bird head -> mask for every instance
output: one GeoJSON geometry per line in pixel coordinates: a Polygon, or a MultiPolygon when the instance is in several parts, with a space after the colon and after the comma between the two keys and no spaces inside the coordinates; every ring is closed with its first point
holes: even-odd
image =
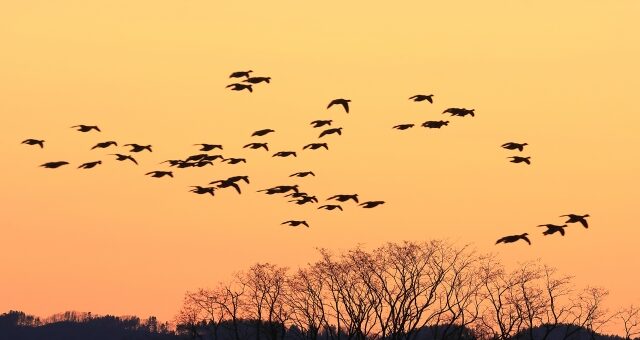
{"type": "Polygon", "coordinates": [[[582,217],[589,217],[591,215],[587,214],[582,217]]]}
{"type": "Polygon", "coordinates": [[[528,236],[528,233],[524,233],[520,236],[528,236]]]}

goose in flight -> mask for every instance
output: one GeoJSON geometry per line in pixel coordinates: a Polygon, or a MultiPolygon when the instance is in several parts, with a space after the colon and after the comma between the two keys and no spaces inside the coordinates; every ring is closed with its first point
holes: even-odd
{"type": "Polygon", "coordinates": [[[23,141],[22,140],[21,144],[34,145],[39,145],[41,149],[42,148],[44,147],[44,140],[31,139],[27,139],[23,141]]]}
{"type": "Polygon", "coordinates": [[[169,163],[171,167],[178,166],[176,167],[183,168],[189,167],[193,164],[182,160],[165,160],[167,161],[160,162],[160,164],[165,163],[169,163]]]}
{"type": "Polygon", "coordinates": [[[213,161],[217,159],[223,159],[225,158],[221,155],[217,154],[215,155],[208,155],[201,160],[206,161],[213,161]]]}
{"type": "Polygon", "coordinates": [[[317,203],[318,203],[318,198],[317,200],[316,196],[304,196],[297,199],[291,200],[288,201],[290,202],[294,202],[299,205],[301,205],[312,202],[317,203]]]}
{"type": "Polygon", "coordinates": [[[150,175],[151,177],[160,178],[166,176],[173,177],[173,175],[172,171],[152,171],[145,174],[146,175],[150,175]]]}
{"type": "Polygon", "coordinates": [[[310,126],[311,124],[313,128],[317,128],[328,125],[329,126],[332,124],[333,120],[315,120],[310,123],[310,126]]]}
{"type": "Polygon", "coordinates": [[[100,164],[102,164],[102,162],[100,160],[98,161],[84,163],[77,167],[80,169],[80,168],[85,169],[89,169],[94,167],[100,164]]]}
{"type": "Polygon", "coordinates": [[[567,226],[566,224],[562,225],[546,224],[541,224],[543,225],[538,225],[538,227],[547,227],[547,230],[543,232],[543,235],[550,235],[555,233],[558,232],[563,236],[565,236],[565,232],[564,230],[567,226]]]}
{"type": "Polygon", "coordinates": [[[245,145],[244,144],[243,148],[247,148],[254,149],[264,148],[267,151],[269,151],[267,143],[250,143],[245,145]]]}
{"type": "Polygon", "coordinates": [[[209,155],[205,154],[195,154],[197,155],[192,155],[188,157],[185,161],[186,162],[193,161],[197,161],[202,160],[209,155]]]}
{"type": "Polygon", "coordinates": [[[207,165],[209,165],[213,166],[213,162],[211,161],[202,159],[193,164],[192,166],[197,167],[203,167],[207,165]]]}
{"type": "Polygon", "coordinates": [[[109,155],[113,155],[117,156],[117,159],[115,160],[122,161],[129,160],[136,164],[137,165],[138,163],[133,157],[129,155],[117,154],[111,154],[109,155]]]}
{"type": "Polygon", "coordinates": [[[252,85],[239,83],[232,83],[234,84],[227,85],[226,88],[230,88],[231,86],[231,90],[236,91],[249,90],[247,91],[252,92],[252,85]]]}
{"type": "Polygon", "coordinates": [[[286,157],[290,156],[297,157],[297,155],[295,151],[278,151],[280,152],[276,152],[272,157],[286,157]]]}
{"type": "Polygon", "coordinates": [[[358,205],[361,206],[364,208],[373,208],[377,206],[385,203],[385,201],[368,201],[362,203],[358,205]]]}
{"type": "Polygon", "coordinates": [[[430,103],[433,103],[433,98],[432,100],[433,95],[423,95],[417,94],[419,95],[415,95],[409,98],[409,100],[414,100],[412,101],[418,102],[426,100],[430,103]]]}
{"type": "Polygon", "coordinates": [[[332,211],[330,210],[338,209],[342,211],[343,211],[343,208],[339,205],[329,204],[327,205],[323,205],[319,207],[318,208],[318,209],[322,209],[332,211]]]}
{"type": "Polygon", "coordinates": [[[308,144],[303,147],[303,150],[308,149],[314,150],[318,149],[322,147],[328,150],[328,146],[327,143],[311,143],[309,144],[308,144]]]}
{"type": "Polygon", "coordinates": [[[321,138],[326,135],[332,134],[336,134],[341,135],[342,127],[338,127],[340,128],[333,128],[327,129],[321,132],[319,136],[319,138],[321,138]]]}
{"type": "Polygon", "coordinates": [[[401,124],[393,126],[393,129],[404,130],[411,128],[415,126],[415,124],[401,124]]]}
{"type": "Polygon", "coordinates": [[[588,224],[586,218],[590,216],[589,214],[581,215],[572,214],[568,214],[566,215],[562,215],[559,217],[566,217],[570,218],[564,223],[578,223],[578,222],[582,224],[584,228],[588,228],[588,224]]]}
{"type": "Polygon", "coordinates": [[[445,110],[444,109],[443,113],[450,113],[452,117],[453,116],[458,116],[463,117],[467,115],[475,116],[474,112],[475,110],[474,109],[458,108],[449,108],[445,110]]]}
{"type": "Polygon", "coordinates": [[[131,148],[130,152],[140,152],[146,150],[147,150],[150,152],[152,152],[152,146],[150,145],[141,145],[133,143],[129,144],[125,144],[124,146],[131,146],[131,148]]]}
{"type": "Polygon", "coordinates": [[[255,131],[250,135],[253,136],[263,136],[267,134],[275,132],[275,130],[271,129],[262,129],[260,130],[255,131]]]}
{"type": "Polygon", "coordinates": [[[92,130],[97,130],[95,131],[101,132],[101,131],[98,126],[82,125],[76,125],[71,127],[72,128],[77,128],[77,131],[84,132],[88,132],[92,130]]]}
{"type": "Polygon", "coordinates": [[[237,164],[241,162],[246,163],[246,159],[244,158],[225,158],[227,159],[222,159],[222,162],[226,162],[229,164],[234,165],[232,164],[237,164]]]}
{"type": "Polygon", "coordinates": [[[91,148],[91,150],[98,148],[107,148],[113,145],[116,146],[118,145],[117,142],[113,141],[105,141],[107,142],[102,142],[98,143],[91,148]]]}
{"type": "Polygon", "coordinates": [[[201,146],[200,151],[210,151],[215,149],[219,149],[222,150],[224,146],[216,144],[211,144],[201,143],[199,144],[193,144],[196,146],[201,146]]]}
{"type": "Polygon", "coordinates": [[[265,192],[265,193],[270,195],[278,193],[286,193],[290,191],[297,192],[295,193],[299,192],[298,185],[282,185],[280,186],[273,187],[271,188],[258,190],[257,192],[265,192]]]}
{"type": "Polygon", "coordinates": [[[517,241],[521,239],[525,241],[530,245],[532,245],[530,241],[527,237],[528,233],[523,233],[525,234],[516,235],[512,235],[503,237],[497,240],[495,244],[504,243],[512,243],[517,241]]]}
{"type": "Polygon", "coordinates": [[[231,78],[240,78],[244,77],[249,78],[249,74],[253,72],[252,70],[247,70],[249,71],[240,71],[234,72],[228,77],[231,78]]]}
{"type": "Polygon", "coordinates": [[[289,177],[305,177],[310,175],[315,177],[315,174],[311,171],[306,171],[302,172],[297,172],[293,174],[289,175],[289,177]]]}
{"type": "Polygon", "coordinates": [[[303,225],[307,227],[309,227],[308,223],[306,221],[302,220],[290,220],[288,221],[282,222],[281,225],[287,224],[288,225],[294,227],[301,225],[303,225]]]}
{"type": "Polygon", "coordinates": [[[349,113],[349,102],[352,100],[340,98],[339,99],[335,99],[330,102],[327,107],[327,109],[334,105],[342,105],[346,112],[347,113],[349,113]]]}
{"type": "Polygon", "coordinates": [[[352,200],[356,202],[357,203],[359,203],[358,196],[358,194],[350,194],[352,195],[346,194],[340,194],[329,197],[327,200],[331,200],[334,199],[340,202],[345,202],[349,200],[352,200]]]}
{"type": "Polygon", "coordinates": [[[254,84],[258,84],[262,82],[270,83],[270,81],[271,77],[250,77],[242,81],[247,82],[254,84]]]}
{"type": "Polygon", "coordinates": [[[247,176],[233,176],[223,180],[216,180],[209,183],[209,184],[213,184],[225,182],[229,182],[233,183],[241,181],[241,180],[248,184],[250,183],[249,181],[249,177],[247,176]]]}
{"type": "Polygon", "coordinates": [[[516,156],[512,156],[510,157],[506,157],[513,159],[509,162],[516,163],[521,163],[523,162],[529,165],[531,164],[530,159],[532,157],[524,157],[516,156]]]}
{"type": "Polygon", "coordinates": [[[309,196],[306,192],[293,192],[283,196],[286,197],[299,198],[309,196]]]}
{"type": "Polygon", "coordinates": [[[527,143],[522,143],[509,142],[502,144],[501,147],[509,150],[513,150],[517,149],[522,152],[524,147],[529,144],[527,143]]]}
{"type": "MultiPolygon", "coordinates": [[[[228,179],[226,180],[216,181],[218,189],[219,188],[225,188],[232,187],[239,193],[237,194],[241,194],[241,190],[238,184],[234,181],[228,179]]],[[[213,184],[213,181],[212,183],[209,184],[213,184]]]]}
{"type": "Polygon", "coordinates": [[[68,162],[64,161],[54,161],[56,162],[51,162],[45,163],[39,166],[41,167],[53,169],[57,168],[61,166],[69,164],[68,162]]]}
{"type": "Polygon", "coordinates": [[[209,187],[195,186],[191,186],[192,189],[190,191],[200,195],[209,193],[210,195],[215,196],[215,194],[214,192],[216,188],[214,187],[209,187]]]}
{"type": "Polygon", "coordinates": [[[426,121],[423,123],[422,124],[423,127],[430,128],[435,128],[439,129],[443,126],[447,126],[449,122],[450,121],[445,121],[439,120],[441,121],[426,121]]]}

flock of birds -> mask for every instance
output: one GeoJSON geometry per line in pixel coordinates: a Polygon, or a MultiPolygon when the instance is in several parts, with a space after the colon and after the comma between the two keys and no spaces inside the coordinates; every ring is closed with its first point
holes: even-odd
{"type": "MultiPolygon", "coordinates": [[[[248,162],[245,158],[227,158],[219,154],[208,154],[217,150],[223,150],[223,145],[217,144],[200,143],[193,146],[199,146],[199,151],[204,152],[188,156],[184,159],[170,159],[160,163],[168,163],[169,167],[182,168],[212,166],[216,160],[231,165],[248,162]]],[[[229,188],[234,189],[238,194],[242,193],[241,183],[250,184],[249,176],[237,175],[224,179],[218,179],[210,182],[206,185],[193,185],[189,191],[196,194],[215,196],[216,191],[229,188]]],[[[279,194],[289,198],[288,202],[300,205],[320,203],[317,197],[302,191],[298,184],[292,185],[280,185],[256,191],[271,195],[279,194]]],[[[317,209],[330,211],[335,210],[344,211],[341,204],[351,201],[363,208],[370,209],[386,203],[382,200],[360,201],[358,194],[336,194],[326,199],[326,204],[320,205],[317,209]]],[[[253,84],[270,83],[271,77],[251,77],[252,70],[233,72],[229,77],[239,81],[225,86],[234,91],[245,91],[253,92],[253,84]]],[[[129,154],[111,152],[110,156],[116,156],[115,161],[128,161],[138,165],[138,161],[131,155],[132,153],[153,152],[152,146],[131,143],[122,145],[129,148],[129,154]]],[[[314,128],[325,128],[318,134],[318,139],[331,135],[342,135],[342,127],[331,127],[334,120],[314,120],[309,124],[314,128]]],[[[475,117],[475,110],[463,108],[448,108],[442,112],[453,116],[463,117],[468,116],[475,117]]],[[[497,240],[496,244],[503,243],[511,243],[521,240],[531,244],[528,233],[506,236],[497,240]]],[[[544,224],[537,226],[548,228],[543,232],[544,236],[559,233],[564,237],[566,225],[544,224]]],[[[421,123],[422,128],[439,129],[449,125],[449,120],[431,120],[421,123]]],[[[351,99],[338,98],[331,101],[326,108],[329,109],[333,106],[340,106],[349,114],[351,99]]],[[[560,217],[568,217],[567,223],[580,223],[588,229],[586,218],[590,215],[568,214],[560,217]]],[[[174,177],[173,170],[154,170],[144,174],[153,178],[174,177]]],[[[242,148],[247,149],[270,151],[268,142],[249,142],[242,148]]],[[[79,124],[71,127],[82,133],[101,132],[99,126],[79,124]]],[[[508,142],[501,145],[503,149],[523,151],[527,143],[508,142]]],[[[303,146],[302,150],[330,149],[327,142],[315,142],[303,146]]],[[[95,144],[90,150],[118,147],[118,142],[111,140],[95,144]]],[[[294,227],[301,226],[309,227],[309,223],[305,220],[291,219],[280,224],[294,227]]],[[[417,102],[427,101],[432,104],[434,95],[417,94],[408,99],[417,102]]],[[[44,168],[55,169],[70,163],[66,161],[53,161],[39,165],[44,168]]],[[[22,144],[37,146],[44,149],[45,140],[31,138],[23,140],[22,144]]],[[[295,150],[276,151],[271,157],[298,157],[295,150]]],[[[510,162],[531,164],[530,156],[509,156],[510,162]]],[[[78,169],[90,169],[102,164],[102,159],[78,165],[78,169]]],[[[276,131],[267,128],[253,132],[250,137],[263,137],[276,131]]],[[[289,177],[300,178],[317,175],[312,171],[301,171],[289,175],[289,177]]],[[[415,127],[414,123],[404,123],[391,127],[397,130],[405,130],[415,127]]]]}

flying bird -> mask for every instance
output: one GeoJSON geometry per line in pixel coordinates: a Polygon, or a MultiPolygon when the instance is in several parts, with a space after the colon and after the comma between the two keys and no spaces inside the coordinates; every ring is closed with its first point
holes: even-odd
{"type": "Polygon", "coordinates": [[[326,135],[332,134],[336,134],[341,135],[342,127],[338,127],[340,128],[333,128],[327,129],[321,132],[319,136],[319,138],[321,138],[326,135]]]}
{"type": "Polygon", "coordinates": [[[299,198],[309,196],[306,192],[293,192],[283,196],[286,197],[299,198]]]}
{"type": "Polygon", "coordinates": [[[140,152],[146,150],[147,150],[150,152],[152,152],[152,146],[150,145],[145,145],[145,146],[133,143],[131,144],[126,144],[123,146],[131,146],[130,152],[140,152]]]}
{"type": "Polygon", "coordinates": [[[529,144],[527,143],[522,143],[509,142],[502,144],[501,147],[509,150],[513,150],[517,149],[522,152],[524,147],[529,144]]]}
{"type": "Polygon", "coordinates": [[[195,186],[191,186],[192,189],[190,191],[200,195],[209,193],[210,195],[215,196],[215,194],[214,192],[216,188],[214,187],[209,187],[195,186]]]}
{"type": "Polygon", "coordinates": [[[589,214],[581,215],[572,214],[568,214],[566,215],[562,215],[559,217],[569,217],[569,219],[564,223],[576,223],[578,222],[582,224],[584,228],[588,228],[588,224],[586,218],[590,216],[589,214]]]}
{"type": "Polygon", "coordinates": [[[129,160],[136,164],[137,165],[138,163],[133,157],[129,155],[117,154],[111,154],[109,155],[113,155],[117,156],[117,159],[115,160],[122,161],[129,160]]]}
{"type": "Polygon", "coordinates": [[[116,146],[118,145],[117,142],[113,141],[105,141],[107,142],[102,142],[98,143],[91,148],[91,150],[98,148],[107,148],[111,146],[112,145],[116,146]]]}
{"type": "Polygon", "coordinates": [[[422,124],[423,127],[430,128],[435,128],[439,129],[443,126],[447,126],[449,122],[450,121],[445,121],[439,120],[441,121],[426,121],[423,123],[422,124]]]}
{"type": "Polygon", "coordinates": [[[295,193],[299,192],[298,185],[282,185],[280,186],[273,187],[271,188],[258,190],[257,192],[264,192],[267,194],[271,195],[279,193],[286,193],[290,191],[297,192],[295,193]]]}
{"type": "Polygon", "coordinates": [[[240,78],[244,77],[249,78],[249,74],[253,72],[252,70],[247,70],[249,71],[240,71],[234,72],[228,77],[231,78],[240,78]]]}
{"type": "Polygon", "coordinates": [[[340,98],[339,99],[335,99],[330,102],[327,107],[327,109],[334,105],[342,105],[346,112],[347,113],[349,113],[349,102],[352,100],[340,98]]]}
{"type": "Polygon", "coordinates": [[[77,167],[80,168],[85,169],[89,169],[94,167],[100,164],[102,164],[103,163],[99,160],[100,161],[89,162],[82,164],[79,166],[77,167]]]}
{"type": "Polygon", "coordinates": [[[244,144],[243,148],[247,148],[256,149],[263,148],[267,151],[269,151],[267,143],[250,143],[245,145],[244,144]]]}
{"type": "Polygon", "coordinates": [[[392,127],[394,128],[392,129],[405,130],[411,128],[415,126],[415,124],[400,124],[392,127]]]}
{"type": "Polygon", "coordinates": [[[475,116],[474,111],[474,109],[458,108],[449,108],[445,110],[444,109],[443,113],[450,113],[452,117],[453,116],[458,116],[463,117],[467,115],[475,116]]]}
{"type": "Polygon", "coordinates": [[[246,163],[246,159],[244,158],[225,158],[227,159],[222,159],[222,162],[226,162],[229,164],[234,165],[232,164],[237,164],[241,162],[246,163]]]}
{"type": "Polygon", "coordinates": [[[513,159],[509,162],[516,163],[521,163],[523,162],[529,165],[531,164],[530,159],[532,157],[524,157],[516,156],[512,156],[510,157],[506,157],[513,159]]]}
{"type": "Polygon", "coordinates": [[[338,209],[342,211],[343,211],[343,208],[339,205],[330,204],[328,205],[323,205],[319,207],[318,208],[318,209],[322,209],[332,211],[330,210],[338,209]]]}
{"type": "Polygon", "coordinates": [[[22,140],[21,144],[34,145],[39,145],[41,149],[42,148],[44,147],[44,140],[31,139],[27,139],[23,141],[22,140]]]}
{"type": "Polygon", "coordinates": [[[345,202],[349,200],[352,200],[356,202],[357,203],[359,203],[358,198],[358,194],[350,194],[352,195],[346,194],[340,194],[329,197],[327,200],[331,200],[334,199],[341,202],[345,202]]]}
{"type": "Polygon", "coordinates": [[[227,179],[228,180],[215,181],[209,184],[211,184],[218,183],[217,187],[220,188],[225,188],[232,187],[239,193],[237,194],[241,194],[241,189],[238,184],[234,181],[227,179]]]}
{"type": "Polygon", "coordinates": [[[280,224],[282,225],[286,224],[290,226],[295,227],[301,225],[305,225],[303,226],[309,227],[308,223],[306,221],[302,220],[290,220],[282,223],[280,224]]]}
{"type": "Polygon", "coordinates": [[[538,225],[538,227],[547,227],[547,230],[543,232],[543,235],[550,235],[555,233],[558,232],[563,236],[565,236],[565,232],[564,230],[567,226],[566,224],[562,225],[546,224],[541,224],[543,225],[538,225]]]}
{"type": "Polygon", "coordinates": [[[321,147],[326,149],[327,150],[328,150],[328,146],[327,143],[312,143],[305,145],[303,148],[303,150],[308,149],[315,150],[321,148],[321,147]]]}
{"type": "Polygon", "coordinates": [[[263,130],[258,130],[252,133],[251,136],[263,136],[269,133],[275,132],[275,130],[271,129],[261,129],[263,130]]]}
{"type": "Polygon", "coordinates": [[[200,151],[210,151],[215,149],[219,149],[222,150],[224,146],[216,144],[211,144],[201,143],[199,144],[194,144],[195,146],[199,145],[201,146],[200,151]]]}
{"type": "Polygon", "coordinates": [[[364,208],[373,208],[377,206],[385,203],[385,201],[368,201],[362,203],[358,205],[361,206],[364,208]]]}
{"type": "Polygon", "coordinates": [[[226,88],[232,87],[231,88],[231,90],[236,91],[249,90],[247,91],[252,92],[252,85],[239,83],[232,83],[234,84],[227,85],[226,88]]]}
{"type": "Polygon", "coordinates": [[[166,176],[173,177],[173,175],[172,171],[152,171],[145,174],[146,175],[151,175],[151,177],[160,178],[166,176]]]}
{"type": "Polygon", "coordinates": [[[92,130],[97,130],[95,131],[101,132],[101,131],[98,126],[80,125],[76,125],[71,127],[72,128],[77,128],[77,131],[84,132],[88,132],[92,130]]]}
{"type": "Polygon", "coordinates": [[[313,126],[313,128],[317,128],[327,125],[331,126],[330,125],[332,124],[333,120],[314,120],[309,124],[313,126]]]}
{"type": "Polygon", "coordinates": [[[432,100],[433,95],[422,95],[418,94],[411,97],[408,99],[418,102],[426,100],[430,103],[433,103],[433,98],[432,100]]]}
{"type": "Polygon", "coordinates": [[[289,175],[289,177],[305,177],[311,175],[311,176],[315,176],[315,174],[311,171],[305,171],[303,172],[297,172],[293,174],[289,175]]]}
{"type": "Polygon", "coordinates": [[[297,155],[295,151],[278,151],[280,152],[276,152],[272,157],[286,157],[290,156],[297,157],[297,155]]]}
{"type": "Polygon", "coordinates": [[[196,161],[203,160],[206,156],[207,158],[208,154],[195,154],[197,155],[192,155],[188,157],[185,161],[187,162],[192,161],[196,161]]]}
{"type": "Polygon", "coordinates": [[[512,235],[503,237],[497,240],[495,244],[504,243],[512,243],[522,239],[522,240],[526,241],[530,246],[531,244],[530,240],[527,237],[528,233],[523,233],[525,234],[516,235],[512,235]]]}
{"type": "Polygon", "coordinates": [[[64,161],[54,161],[56,162],[51,162],[45,163],[39,166],[41,167],[53,169],[57,168],[64,165],[69,164],[68,162],[64,161]]]}
{"type": "Polygon", "coordinates": [[[257,84],[263,82],[270,83],[270,81],[271,77],[250,77],[242,81],[247,82],[254,84],[257,84]]]}
{"type": "Polygon", "coordinates": [[[312,202],[317,203],[318,203],[318,198],[317,200],[316,196],[303,196],[296,200],[291,200],[288,202],[294,202],[299,205],[301,205],[312,202]]]}

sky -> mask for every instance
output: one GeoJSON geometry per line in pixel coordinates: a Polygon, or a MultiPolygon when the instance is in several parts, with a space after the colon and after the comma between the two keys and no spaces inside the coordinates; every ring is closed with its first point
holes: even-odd
{"type": "Polygon", "coordinates": [[[271,262],[295,268],[316,260],[318,246],[338,251],[359,246],[376,247],[390,241],[445,239],[461,245],[471,243],[479,252],[495,252],[509,265],[537,259],[573,276],[577,286],[602,286],[610,290],[609,304],[613,308],[640,301],[640,266],[638,209],[640,124],[636,100],[640,85],[639,2],[634,0],[500,1],[406,1],[402,3],[327,0],[320,3],[293,1],[33,1],[0,2],[0,156],[3,171],[0,177],[0,312],[12,309],[43,316],[67,310],[173,319],[186,291],[214,285],[257,262],[271,262]],[[387,203],[371,210],[344,203],[345,212],[316,210],[316,206],[298,206],[256,190],[293,183],[323,200],[332,195],[358,193],[361,200],[383,200],[387,203]],[[246,157],[246,164],[174,170],[175,178],[151,178],[144,173],[168,168],[159,162],[200,153],[194,143],[222,144],[224,157],[246,157]],[[215,197],[191,194],[188,187],[235,175],[249,175],[251,182],[239,196],[232,189],[218,191],[215,197]],[[111,153],[128,153],[125,147],[90,151],[94,144],[108,140],[153,145],[153,153],[135,154],[141,165],[115,161],[111,153]],[[590,229],[570,224],[566,236],[543,237],[537,224],[565,222],[559,214],[590,214],[590,229]],[[250,69],[255,76],[272,76],[272,83],[254,85],[254,93],[229,91],[229,73],[250,69]],[[509,141],[529,143],[522,155],[531,156],[532,165],[510,163],[507,157],[520,154],[499,147],[509,141]],[[344,134],[322,137],[308,124],[315,119],[332,119],[344,134]],[[404,131],[391,130],[393,125],[445,119],[451,123],[439,130],[418,127],[404,131]],[[493,245],[500,236],[529,232],[533,244],[493,245]],[[448,107],[474,108],[476,117],[450,117],[441,113],[448,107]],[[351,113],[326,105],[334,98],[351,98],[351,113]],[[327,141],[331,150],[301,151],[303,144],[327,141]],[[77,124],[98,125],[103,132],[80,133],[69,127],[77,124]],[[307,219],[311,228],[295,228],[279,225],[289,219],[307,219]],[[40,168],[41,163],[62,160],[72,164],[54,170],[40,168]],[[242,149],[249,142],[268,142],[271,151],[242,149]],[[414,94],[433,94],[434,104],[407,100],[414,94]],[[297,150],[298,158],[272,158],[273,151],[297,150]],[[26,138],[46,139],[44,149],[19,143],[26,138]],[[317,176],[292,180],[289,173],[312,170],[317,176]],[[249,135],[262,127],[277,131],[260,139],[249,135]],[[78,164],[100,160],[104,163],[91,170],[77,169],[78,164]]]}

